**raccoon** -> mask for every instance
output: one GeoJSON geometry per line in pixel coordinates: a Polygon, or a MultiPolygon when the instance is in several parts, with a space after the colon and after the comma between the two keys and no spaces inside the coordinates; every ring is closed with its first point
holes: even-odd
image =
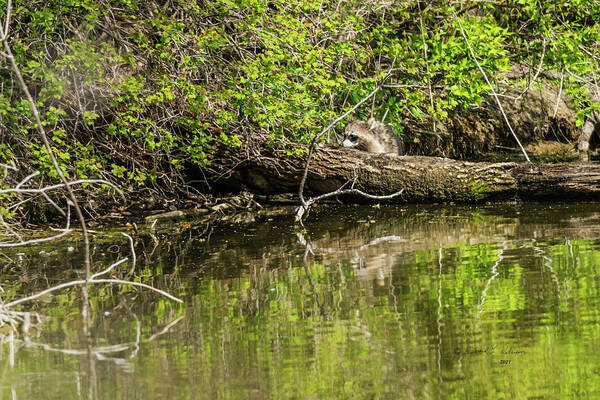
{"type": "Polygon", "coordinates": [[[367,122],[356,120],[351,122],[346,126],[345,131],[344,138],[341,144],[342,147],[354,148],[359,150],[376,153],[391,153],[399,155],[403,155],[401,142],[394,132],[392,127],[388,124],[377,121],[371,117],[367,122]]]}

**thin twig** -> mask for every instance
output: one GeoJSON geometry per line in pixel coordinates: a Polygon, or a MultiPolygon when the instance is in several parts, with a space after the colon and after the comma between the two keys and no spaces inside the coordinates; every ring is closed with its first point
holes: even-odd
{"type": "Polygon", "coordinates": [[[76,280],[57,285],[44,290],[35,294],[7,303],[2,306],[4,308],[9,308],[39,298],[56,291],[69,287],[85,284],[87,280],[76,280]]]}
{"type": "MultiPolygon", "coordinates": [[[[91,355],[97,359],[103,361],[111,361],[123,368],[127,368],[127,371],[132,371],[132,364],[129,360],[136,356],[139,350],[141,341],[141,327],[138,319],[136,316],[136,337],[134,342],[94,347],[90,345],[82,349],[69,349],[57,348],[45,343],[39,343],[28,340],[19,340],[14,338],[14,330],[7,335],[0,335],[0,342],[23,343],[26,348],[39,348],[46,351],[70,355],[89,356],[91,355]],[[106,356],[109,354],[120,353],[131,350],[131,354],[127,358],[123,357],[116,357],[106,356]]],[[[183,319],[183,315],[169,324],[159,332],[154,334],[148,339],[143,342],[150,342],[166,333],[174,326],[183,319]]],[[[24,313],[23,319],[28,319],[30,313],[24,313]]],[[[8,312],[11,314],[17,314],[14,312],[8,312]]]]}
{"type": "Polygon", "coordinates": [[[428,89],[431,87],[429,86],[420,85],[414,84],[386,84],[382,85],[382,88],[407,88],[424,89],[428,89]]]}
{"type": "Polygon", "coordinates": [[[66,216],[65,212],[49,197],[47,193],[43,192],[41,192],[42,196],[52,205],[64,216],[66,216]]]}
{"type": "Polygon", "coordinates": [[[132,267],[130,271],[129,270],[129,274],[133,274],[134,270],[135,272],[136,263],[137,259],[133,240],[131,236],[127,234],[122,232],[121,234],[129,239],[130,244],[130,248],[132,255],[132,267]]]}
{"type": "Polygon", "coordinates": [[[22,242],[23,240],[23,238],[15,231],[5,222],[3,217],[0,214],[0,222],[8,232],[14,236],[16,236],[18,240],[22,242]]]}
{"type": "Polygon", "coordinates": [[[106,274],[119,265],[123,263],[129,259],[126,257],[114,263],[108,267],[104,270],[95,274],[94,274],[89,278],[92,279],[92,280],[98,277],[106,274]]]}
{"type": "Polygon", "coordinates": [[[564,75],[565,74],[561,73],[561,79],[560,81],[559,90],[556,101],[553,114],[553,119],[556,118],[556,117],[558,110],[560,100],[563,87],[564,75]]]}
{"type": "Polygon", "coordinates": [[[118,279],[95,279],[90,281],[90,283],[107,283],[123,285],[136,286],[140,287],[145,288],[158,293],[170,299],[179,303],[183,303],[184,301],[172,295],[167,292],[162,290],[140,282],[122,280],[118,279]]]}
{"type": "Polygon", "coordinates": [[[19,189],[20,187],[26,183],[32,178],[40,174],[40,172],[39,171],[35,171],[35,172],[29,175],[22,180],[15,188],[15,189],[19,189]]]}
{"type": "MultiPolygon", "coordinates": [[[[88,324],[89,320],[88,307],[89,303],[87,295],[88,281],[91,274],[91,262],[89,238],[85,219],[73,190],[57,161],[44,128],[35,102],[24,80],[20,70],[13,55],[12,50],[7,40],[7,30],[0,23],[0,35],[6,57],[9,61],[19,84],[30,106],[35,122],[36,127],[43,142],[52,164],[68,193],[70,199],[74,207],[82,229],[84,244],[84,262],[86,277],[83,294],[84,294],[84,302],[82,312],[84,319],[84,332],[89,336],[88,324]]],[[[6,26],[10,26],[8,17],[6,21],[6,26]]],[[[10,16],[10,11],[7,11],[7,17],[10,16]]]]}
{"type": "Polygon", "coordinates": [[[359,195],[372,200],[387,200],[398,196],[403,193],[404,189],[401,190],[389,195],[374,195],[367,193],[355,188],[354,187],[358,179],[358,175],[355,168],[354,171],[354,176],[352,181],[348,181],[341,185],[337,190],[308,199],[305,206],[301,205],[296,211],[296,218],[299,223],[302,223],[302,219],[310,208],[311,205],[320,200],[335,196],[350,195],[352,194],[359,195]],[[351,182],[352,182],[351,189],[342,189],[351,182]]]}
{"type": "Polygon", "coordinates": [[[11,160],[11,164],[8,164],[0,163],[0,167],[5,168],[5,170],[11,169],[10,170],[18,171],[18,169],[14,163],[14,160],[11,160]]]}
{"type": "Polygon", "coordinates": [[[565,67],[566,71],[570,74],[569,75],[583,82],[588,85],[593,85],[593,82],[590,81],[574,73],[566,66],[565,67]]]}
{"type": "Polygon", "coordinates": [[[8,35],[9,31],[11,12],[11,0],[8,0],[7,3],[6,7],[7,13],[5,21],[4,31],[2,34],[2,36],[1,40],[5,40],[8,35]]]}
{"type": "Polygon", "coordinates": [[[521,143],[513,129],[503,108],[498,96],[495,91],[485,72],[478,61],[474,52],[472,48],[460,21],[452,5],[449,3],[450,9],[464,39],[469,51],[471,56],[484,78],[489,87],[491,92],[495,99],[507,125],[512,135],[516,141],[522,152],[527,162],[531,162],[529,158],[527,153],[521,143]]]}
{"type": "Polygon", "coordinates": [[[184,301],[164,291],[143,283],[116,279],[83,279],[81,280],[76,280],[60,284],[37,293],[2,305],[0,308],[10,308],[29,301],[34,300],[59,290],[75,286],[83,286],[94,283],[107,283],[142,287],[156,292],[176,302],[182,303],[184,301]]]}
{"type": "MultiPolygon", "coordinates": [[[[22,189],[18,187],[24,182],[21,182],[17,187],[13,188],[6,189],[0,190],[0,194],[9,193],[40,193],[71,186],[81,184],[105,184],[109,186],[115,190],[122,198],[125,202],[125,198],[123,193],[117,186],[110,182],[105,180],[99,179],[79,179],[81,180],[69,181],[65,183],[52,185],[37,189],[33,188],[26,188],[22,189]]],[[[39,172],[35,173],[39,175],[39,172]]]]}
{"type": "MultiPolygon", "coordinates": [[[[46,192],[65,187],[64,183],[46,186],[41,188],[20,188],[32,178],[40,174],[41,172],[37,171],[24,178],[16,187],[0,190],[0,194],[18,193],[27,194],[40,194],[56,209],[64,216],[67,216],[63,209],[58,206],[47,194],[46,192]]],[[[81,180],[70,181],[66,184],[71,186],[81,184],[105,184],[109,186],[119,194],[124,203],[126,199],[122,191],[114,184],[108,181],[100,179],[79,179],[81,180]]]]}
{"type": "MultiPolygon", "coordinates": [[[[327,126],[317,135],[312,139],[310,145],[302,178],[300,184],[298,193],[301,205],[296,212],[296,220],[300,223],[302,223],[302,218],[310,205],[314,203],[314,199],[305,200],[304,195],[304,189],[306,182],[311,159],[316,147],[318,140],[334,126],[359,107],[379,91],[386,80],[390,77],[394,67],[395,59],[394,60],[391,67],[387,74],[373,90],[350,109],[337,118],[327,126]]],[[[364,195],[364,192],[356,191],[355,193],[364,195]]]]}
{"type": "Polygon", "coordinates": [[[146,342],[150,342],[152,341],[157,337],[161,335],[162,335],[168,331],[175,325],[185,317],[183,316],[181,316],[179,317],[170,323],[164,328],[159,332],[154,334],[146,340],[148,341],[146,342]]]}
{"type": "Polygon", "coordinates": [[[36,239],[32,239],[27,241],[22,241],[11,243],[0,243],[0,248],[28,246],[29,245],[42,243],[52,241],[62,237],[73,231],[70,228],[70,207],[68,207],[67,212],[66,221],[66,225],[62,232],[54,236],[36,239]]]}
{"type": "Polygon", "coordinates": [[[303,192],[307,177],[311,158],[315,148],[317,141],[328,131],[336,124],[358,108],[361,105],[374,95],[381,89],[381,85],[378,85],[375,89],[350,109],[332,122],[323,130],[311,140],[311,142],[302,179],[300,183],[299,193],[299,197],[302,205],[307,205],[304,199],[303,192]]]}
{"type": "Polygon", "coordinates": [[[529,83],[529,84],[523,91],[520,95],[513,99],[515,100],[515,101],[520,99],[528,92],[540,73],[542,69],[544,59],[545,55],[546,43],[546,38],[544,38],[543,41],[543,48],[537,70],[533,77],[529,83]]]}
{"type": "Polygon", "coordinates": [[[4,248],[17,247],[25,246],[33,244],[38,244],[46,242],[53,241],[62,237],[73,231],[71,230],[66,230],[54,236],[37,239],[33,239],[31,240],[12,243],[0,243],[0,248],[4,248]]]}
{"type": "Polygon", "coordinates": [[[311,204],[329,197],[354,194],[362,196],[369,199],[376,200],[384,200],[391,199],[398,196],[403,193],[404,189],[398,191],[392,194],[388,195],[373,195],[362,191],[358,189],[353,188],[351,189],[339,190],[321,195],[315,197],[311,199],[311,204]]]}
{"type": "Polygon", "coordinates": [[[435,110],[432,90],[431,85],[430,73],[429,68],[428,57],[427,46],[424,33],[423,18],[423,13],[421,9],[420,1],[417,1],[418,6],[420,14],[419,17],[421,36],[423,46],[427,77],[428,88],[430,100],[430,105],[432,109],[432,116],[433,132],[436,133],[436,125],[435,110]]]}
{"type": "Polygon", "coordinates": [[[504,253],[507,249],[506,242],[502,242],[502,247],[497,255],[497,259],[493,265],[491,270],[492,276],[488,279],[484,288],[481,295],[481,299],[478,308],[477,319],[479,319],[483,311],[483,307],[490,284],[499,273],[497,270],[498,267],[504,258],[504,253]]]}
{"type": "MultiPolygon", "coordinates": [[[[150,342],[163,335],[169,331],[174,326],[182,320],[185,316],[180,316],[166,326],[159,332],[154,334],[147,339],[142,341],[141,338],[141,332],[138,330],[135,341],[130,343],[125,343],[94,347],[90,350],[95,355],[100,354],[120,352],[128,349],[133,346],[139,346],[139,342],[150,342]]],[[[81,349],[65,349],[53,347],[47,344],[29,341],[30,340],[23,341],[15,339],[16,342],[23,342],[26,347],[31,347],[40,348],[44,350],[65,354],[76,355],[85,355],[89,354],[89,348],[81,349]]],[[[0,335],[0,339],[5,342],[7,337],[6,335],[0,335]]],[[[31,314],[29,313],[10,312],[17,314],[31,314]]]]}

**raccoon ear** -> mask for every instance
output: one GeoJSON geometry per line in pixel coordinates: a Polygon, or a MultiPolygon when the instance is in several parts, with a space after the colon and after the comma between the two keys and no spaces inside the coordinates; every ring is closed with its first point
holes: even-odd
{"type": "Polygon", "coordinates": [[[367,124],[369,125],[369,129],[372,130],[376,126],[377,122],[375,118],[372,117],[368,119],[367,124]]]}

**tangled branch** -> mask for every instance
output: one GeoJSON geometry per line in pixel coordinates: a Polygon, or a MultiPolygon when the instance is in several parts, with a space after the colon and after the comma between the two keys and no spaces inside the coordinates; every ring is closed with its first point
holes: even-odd
{"type": "Polygon", "coordinates": [[[393,62],[392,67],[379,84],[366,96],[358,102],[351,108],[333,121],[328,125],[317,135],[312,138],[309,149],[298,193],[300,202],[300,206],[296,210],[296,214],[295,221],[301,224],[303,219],[307,214],[312,204],[319,200],[339,195],[347,195],[352,194],[359,195],[366,198],[374,200],[379,200],[390,199],[401,194],[403,190],[397,192],[390,195],[380,196],[368,194],[354,187],[358,178],[356,170],[354,170],[354,176],[350,189],[343,189],[350,182],[347,182],[336,191],[328,193],[306,200],[304,197],[304,190],[312,156],[316,149],[316,145],[323,136],[339,122],[345,118],[377,93],[383,87],[385,82],[390,76],[393,69],[393,62]]]}

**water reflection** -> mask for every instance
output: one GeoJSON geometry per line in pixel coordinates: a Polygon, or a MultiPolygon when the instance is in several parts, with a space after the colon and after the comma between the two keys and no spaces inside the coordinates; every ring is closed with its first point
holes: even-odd
{"type": "MultiPolygon", "coordinates": [[[[255,221],[239,219],[232,224],[164,226],[136,238],[139,279],[185,299],[181,306],[129,288],[95,288],[92,298],[94,343],[88,344],[82,336],[77,291],[67,292],[37,305],[39,312],[52,317],[39,332],[32,333],[27,342],[17,342],[11,354],[8,344],[3,346],[4,374],[0,381],[2,396],[10,398],[180,398],[184,399],[207,398],[527,398],[595,397],[599,390],[600,363],[593,352],[600,341],[600,298],[597,266],[600,259],[600,213],[595,203],[577,203],[561,205],[526,204],[480,207],[411,206],[330,208],[312,215],[305,231],[297,232],[291,225],[291,216],[258,216],[255,221]]],[[[38,257],[39,250],[30,250],[3,268],[7,280],[21,276],[18,285],[3,287],[12,296],[77,275],[76,253],[71,260],[72,269],[65,269],[60,246],[55,257],[38,257]]],[[[128,242],[108,248],[98,236],[93,259],[108,263],[128,254],[128,242]]]]}

